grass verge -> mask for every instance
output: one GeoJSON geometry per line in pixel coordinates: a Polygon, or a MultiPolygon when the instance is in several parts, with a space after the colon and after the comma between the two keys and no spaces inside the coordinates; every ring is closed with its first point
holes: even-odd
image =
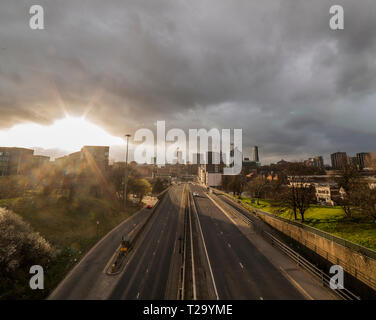
{"type": "MultiPolygon", "coordinates": [[[[371,249],[376,250],[376,224],[372,218],[362,215],[356,215],[352,218],[348,218],[340,207],[328,207],[316,205],[312,205],[305,214],[305,224],[329,233],[355,243],[371,249]]],[[[253,204],[251,198],[245,197],[241,197],[242,201],[254,207],[270,213],[275,214],[278,208],[274,206],[272,201],[261,198],[258,205],[256,200],[253,204]]],[[[287,219],[293,220],[292,212],[284,211],[280,216],[287,219]]]]}
{"type": "Polygon", "coordinates": [[[45,269],[45,290],[30,290],[29,285],[30,276],[27,270],[20,270],[18,280],[11,284],[11,288],[4,289],[0,288],[0,299],[42,299],[47,297],[67,273],[98,240],[117,225],[137,211],[140,207],[128,207],[126,212],[122,210],[118,203],[104,199],[89,198],[68,202],[65,198],[52,197],[32,196],[22,198],[4,199],[0,200],[0,207],[4,207],[20,215],[31,227],[48,241],[54,248],[56,256],[45,269]]]}

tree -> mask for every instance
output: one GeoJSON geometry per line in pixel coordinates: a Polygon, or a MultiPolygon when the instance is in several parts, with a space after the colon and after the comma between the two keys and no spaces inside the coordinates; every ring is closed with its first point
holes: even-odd
{"type": "Polygon", "coordinates": [[[259,201],[262,193],[268,184],[269,183],[265,176],[259,175],[258,175],[247,184],[247,188],[246,186],[248,192],[253,195],[257,198],[257,205],[259,205],[259,201]]]}
{"type": "Polygon", "coordinates": [[[274,204],[278,210],[278,211],[282,213],[285,211],[289,211],[293,213],[295,221],[296,219],[297,221],[297,201],[296,197],[295,186],[279,185],[277,185],[276,191],[273,198],[274,202],[274,204]]]}
{"type": "Polygon", "coordinates": [[[237,195],[241,196],[242,192],[243,192],[246,185],[246,180],[245,176],[241,175],[236,175],[232,176],[231,188],[234,194],[237,195]]]}
{"type": "Polygon", "coordinates": [[[128,182],[129,190],[131,193],[136,194],[139,198],[139,203],[141,203],[143,198],[146,194],[150,193],[152,189],[150,183],[145,179],[136,179],[132,177],[133,178],[130,178],[128,182]]]}
{"type": "Polygon", "coordinates": [[[304,222],[305,216],[306,211],[315,200],[315,192],[314,188],[311,183],[306,182],[304,177],[310,170],[306,169],[310,167],[308,167],[301,163],[290,163],[286,165],[283,174],[288,182],[288,186],[277,186],[280,188],[281,192],[276,196],[277,200],[282,208],[286,208],[292,211],[294,215],[294,219],[297,220],[297,213],[299,212],[302,222],[304,222]]]}
{"type": "Polygon", "coordinates": [[[168,187],[168,183],[167,180],[159,178],[157,178],[154,183],[152,189],[153,194],[158,194],[160,193],[168,187]]]}
{"type": "Polygon", "coordinates": [[[108,175],[108,180],[109,180],[112,187],[112,189],[116,196],[117,200],[121,200],[123,198],[124,186],[125,167],[125,163],[124,166],[120,166],[112,167],[109,171],[107,177],[108,175]]]}
{"type": "Polygon", "coordinates": [[[354,211],[358,205],[357,200],[358,195],[357,195],[360,185],[360,174],[356,166],[352,165],[346,165],[340,173],[336,180],[338,187],[344,191],[341,196],[336,199],[336,201],[342,208],[345,214],[348,218],[352,217],[354,211]]]}
{"type": "Polygon", "coordinates": [[[27,186],[26,180],[21,176],[17,176],[13,175],[15,176],[8,176],[0,177],[0,199],[10,198],[14,198],[22,196],[26,190],[27,186]]]}
{"type": "Polygon", "coordinates": [[[62,190],[63,190],[67,191],[68,195],[67,199],[70,203],[72,201],[75,195],[76,189],[76,177],[72,174],[67,174],[66,176],[65,174],[62,180],[62,190]]]}
{"type": "Polygon", "coordinates": [[[301,221],[304,222],[305,214],[306,210],[309,209],[310,205],[314,202],[315,198],[315,191],[314,187],[310,184],[303,184],[295,188],[296,196],[296,205],[301,217],[301,221]]]}
{"type": "Polygon", "coordinates": [[[232,179],[230,178],[233,176],[227,175],[223,175],[222,178],[222,187],[225,192],[230,192],[230,188],[232,179]]]}
{"type": "Polygon", "coordinates": [[[358,185],[358,190],[355,194],[355,197],[360,208],[363,214],[367,216],[370,216],[374,221],[376,224],[376,189],[369,187],[371,186],[367,183],[363,183],[358,185]]]}
{"type": "Polygon", "coordinates": [[[15,274],[15,270],[27,270],[32,265],[44,265],[52,256],[52,249],[49,243],[37,233],[34,232],[28,224],[24,222],[20,216],[10,211],[0,208],[0,283],[8,280],[15,274]]]}
{"type": "Polygon", "coordinates": [[[242,192],[243,192],[246,185],[246,177],[243,175],[223,175],[222,180],[222,185],[223,189],[227,192],[233,192],[234,195],[238,195],[241,196],[242,192]]]}

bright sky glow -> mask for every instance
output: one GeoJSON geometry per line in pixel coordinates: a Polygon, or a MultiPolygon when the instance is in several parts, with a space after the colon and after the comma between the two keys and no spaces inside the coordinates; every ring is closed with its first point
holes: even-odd
{"type": "Polygon", "coordinates": [[[85,145],[102,145],[107,146],[122,145],[125,143],[123,139],[111,135],[98,126],[93,124],[82,118],[77,118],[68,117],[55,121],[51,126],[44,126],[34,123],[30,123],[17,125],[7,130],[0,131],[0,146],[32,148],[37,147],[47,149],[59,149],[69,151],[76,151],[85,145]]]}

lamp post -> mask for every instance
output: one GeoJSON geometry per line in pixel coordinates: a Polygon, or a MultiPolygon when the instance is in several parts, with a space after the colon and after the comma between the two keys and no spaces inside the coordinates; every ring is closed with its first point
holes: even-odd
{"type": "Polygon", "coordinates": [[[129,137],[131,136],[130,134],[126,134],[125,136],[126,138],[126,157],[125,170],[124,187],[124,193],[123,197],[124,203],[124,209],[126,206],[127,196],[127,192],[128,174],[128,153],[129,137]]]}

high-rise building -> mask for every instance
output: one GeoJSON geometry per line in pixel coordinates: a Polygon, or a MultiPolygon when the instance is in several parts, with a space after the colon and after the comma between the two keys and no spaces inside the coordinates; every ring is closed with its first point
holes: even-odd
{"type": "Polygon", "coordinates": [[[324,168],[324,161],[322,156],[315,156],[314,159],[315,166],[318,168],[324,168]]]}
{"type": "Polygon", "coordinates": [[[356,153],[357,163],[360,169],[362,169],[369,166],[370,165],[371,157],[371,153],[367,152],[364,152],[360,153],[356,153]]]}
{"type": "Polygon", "coordinates": [[[0,147],[0,176],[13,175],[18,175],[27,173],[28,170],[32,168],[33,164],[32,162],[34,150],[30,149],[21,148],[5,147],[0,147]]]}
{"type": "Polygon", "coordinates": [[[338,170],[342,169],[348,164],[348,160],[346,152],[338,152],[331,154],[331,158],[332,168],[336,170],[338,170]]]}
{"type": "Polygon", "coordinates": [[[254,146],[252,150],[252,153],[253,161],[258,162],[259,162],[259,155],[258,146],[254,146]]]}

